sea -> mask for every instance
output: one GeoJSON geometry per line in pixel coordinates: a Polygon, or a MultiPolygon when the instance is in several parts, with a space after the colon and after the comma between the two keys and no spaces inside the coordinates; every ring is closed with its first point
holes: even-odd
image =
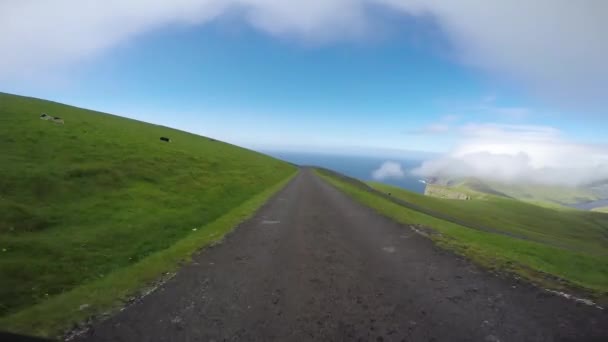
{"type": "Polygon", "coordinates": [[[295,164],[309,166],[317,166],[333,170],[346,175],[352,177],[365,181],[375,181],[403,188],[410,191],[423,194],[425,190],[425,184],[421,182],[419,177],[413,175],[409,172],[421,164],[423,160],[377,157],[373,157],[342,155],[317,154],[313,153],[292,152],[263,151],[268,154],[276,158],[284,160],[295,164]],[[372,178],[373,171],[377,169],[386,161],[396,162],[400,164],[405,172],[405,176],[397,179],[393,178],[378,180],[372,178]]]}
{"type": "MultiPolygon", "coordinates": [[[[411,170],[421,165],[424,159],[412,159],[360,156],[299,152],[263,151],[263,152],[276,158],[281,159],[294,164],[306,166],[316,166],[330,169],[354,178],[365,181],[374,181],[399,187],[414,192],[424,194],[426,185],[421,181],[420,177],[411,174],[411,170]],[[388,161],[396,162],[400,164],[405,172],[405,176],[397,179],[392,178],[380,180],[373,179],[372,172],[388,161]]],[[[582,210],[591,210],[595,208],[608,206],[608,199],[595,200],[597,201],[578,203],[569,206],[582,210]]]]}

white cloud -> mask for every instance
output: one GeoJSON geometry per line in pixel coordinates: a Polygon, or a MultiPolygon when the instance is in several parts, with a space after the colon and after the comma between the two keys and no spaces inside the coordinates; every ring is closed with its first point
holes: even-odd
{"type": "Polygon", "coordinates": [[[364,11],[363,0],[310,0],[300,3],[278,0],[174,0],[170,1],[156,0],[59,0],[49,1],[27,0],[5,0],[0,3],[0,49],[2,53],[0,60],[0,79],[9,77],[18,78],[34,76],[39,72],[68,66],[72,63],[88,60],[137,36],[170,25],[189,25],[204,24],[229,12],[237,13],[247,22],[254,27],[271,34],[293,36],[300,39],[329,40],[361,36],[370,31],[367,27],[367,17],[364,11]]]}
{"type": "Polygon", "coordinates": [[[502,106],[496,104],[496,96],[486,96],[479,104],[463,109],[469,112],[483,114],[488,115],[499,118],[508,119],[517,119],[515,120],[524,119],[534,112],[530,108],[517,106],[502,106]]]}
{"type": "MultiPolygon", "coordinates": [[[[374,34],[376,26],[370,6],[378,6],[412,16],[426,16],[433,19],[451,41],[456,55],[465,63],[520,82],[532,90],[554,101],[582,104],[607,105],[604,89],[608,89],[608,69],[604,66],[608,58],[608,41],[605,36],[608,29],[608,0],[545,0],[487,1],[469,0],[453,1],[431,0],[311,0],[298,2],[279,0],[129,0],[58,0],[50,1],[28,0],[5,0],[0,3],[0,78],[20,78],[42,71],[55,70],[83,60],[88,60],[141,34],[170,25],[204,24],[228,12],[235,12],[252,26],[271,34],[310,40],[329,41],[337,39],[349,39],[374,34]]],[[[523,111],[511,109],[510,114],[521,115],[523,111]]]]}
{"type": "Polygon", "coordinates": [[[450,114],[444,116],[440,118],[437,122],[429,124],[421,128],[406,132],[406,134],[419,135],[435,135],[448,133],[451,129],[451,126],[458,121],[460,117],[456,115],[450,114]]]}
{"type": "Polygon", "coordinates": [[[377,169],[372,172],[372,178],[379,181],[389,179],[399,179],[405,177],[405,172],[402,167],[400,163],[392,161],[386,161],[377,169]]]}
{"type": "Polygon", "coordinates": [[[556,128],[545,126],[523,125],[514,125],[487,123],[477,124],[479,123],[469,123],[460,127],[460,131],[466,138],[476,140],[482,139],[497,140],[508,142],[510,141],[514,143],[518,141],[553,142],[560,139],[561,132],[556,128]]]}
{"type": "Polygon", "coordinates": [[[425,162],[412,172],[416,175],[430,177],[473,177],[510,183],[523,183],[577,186],[600,180],[608,180],[608,146],[573,143],[561,137],[560,131],[551,127],[537,126],[522,126],[487,124],[472,124],[462,127],[463,141],[449,154],[440,158],[425,162]]]}
{"type": "Polygon", "coordinates": [[[427,14],[434,17],[453,42],[462,61],[522,83],[530,90],[560,104],[581,105],[606,105],[606,97],[602,96],[603,90],[608,88],[608,70],[605,66],[608,55],[608,41],[605,35],[608,30],[608,2],[603,0],[542,0],[488,1],[468,0],[454,1],[432,0],[383,0],[409,13],[427,14]]]}
{"type": "Polygon", "coordinates": [[[139,34],[173,23],[183,23],[187,24],[204,22],[220,14],[227,7],[219,1],[209,0],[196,1],[192,0],[159,1],[133,0],[129,1],[113,0],[102,1],[88,0],[60,0],[48,1],[26,0],[6,0],[0,3],[0,47],[2,54],[0,61],[0,76],[22,77],[35,75],[38,71],[45,71],[58,67],[65,67],[71,63],[89,59],[139,34]]]}

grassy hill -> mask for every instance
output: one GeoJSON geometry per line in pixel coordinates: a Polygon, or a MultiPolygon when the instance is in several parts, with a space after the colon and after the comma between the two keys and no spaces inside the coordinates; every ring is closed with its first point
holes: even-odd
{"type": "Polygon", "coordinates": [[[394,197],[452,217],[463,223],[475,226],[479,225],[526,239],[577,251],[584,251],[591,254],[608,256],[608,215],[565,208],[559,210],[535,205],[523,201],[487,194],[482,197],[474,197],[470,200],[456,200],[444,199],[421,195],[400,188],[378,183],[368,183],[374,188],[383,192],[390,192],[394,197]]]}
{"type": "Polygon", "coordinates": [[[371,183],[367,186],[324,171],[319,171],[320,175],[353,198],[385,215],[403,223],[422,226],[438,244],[464,255],[487,268],[515,273],[541,285],[554,288],[581,291],[604,302],[608,300],[608,215],[596,212],[586,212],[569,209],[556,209],[543,207],[500,196],[486,194],[466,200],[433,198],[383,184],[371,183]]]}
{"type": "MultiPolygon", "coordinates": [[[[47,101],[0,93],[0,268],[0,329],[31,324],[27,319],[37,319],[33,313],[19,316],[22,312],[91,283],[104,281],[118,289],[72,305],[91,304],[103,297],[125,295],[127,289],[105,280],[122,271],[119,281],[138,276],[124,271],[186,240],[206,242],[217,238],[262,203],[279,184],[295,172],[295,167],[267,156],[215,140],[164,127],[47,101]],[[39,119],[42,112],[64,119],[64,124],[39,119]],[[161,136],[170,138],[171,142],[160,141],[161,136]],[[213,223],[223,221],[223,227],[213,223]]],[[[169,266],[160,262],[146,268],[146,280],[152,278],[169,266]]],[[[141,283],[135,280],[126,286],[131,290],[141,283]]],[[[190,246],[180,252],[187,254],[199,246],[190,246]]],[[[187,256],[173,253],[172,258],[187,256]]],[[[58,329],[59,324],[48,329],[58,329]]]]}
{"type": "Polygon", "coordinates": [[[442,181],[438,184],[430,185],[445,191],[453,191],[468,194],[477,197],[484,194],[488,194],[498,196],[512,198],[533,203],[558,206],[591,201],[600,199],[601,187],[572,187],[549,185],[525,184],[507,184],[489,181],[484,181],[474,178],[469,178],[460,180],[442,181]]]}

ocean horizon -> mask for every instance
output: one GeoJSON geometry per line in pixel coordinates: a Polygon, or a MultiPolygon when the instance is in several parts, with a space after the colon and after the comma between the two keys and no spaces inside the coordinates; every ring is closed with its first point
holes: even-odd
{"type": "Polygon", "coordinates": [[[419,166],[424,161],[420,159],[394,158],[329,154],[306,152],[262,151],[265,153],[276,158],[295,164],[305,166],[316,166],[330,169],[354,178],[364,181],[374,181],[399,187],[411,191],[422,194],[424,193],[426,185],[420,181],[421,178],[411,174],[411,170],[419,166]],[[404,177],[395,178],[375,179],[372,175],[374,171],[381,167],[381,165],[388,161],[395,162],[400,164],[405,172],[404,177]]]}

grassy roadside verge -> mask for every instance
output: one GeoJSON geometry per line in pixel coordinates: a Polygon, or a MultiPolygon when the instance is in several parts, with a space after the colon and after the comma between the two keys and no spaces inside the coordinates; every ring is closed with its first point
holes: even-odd
{"type": "Polygon", "coordinates": [[[78,287],[104,278],[120,269],[127,268],[191,235],[193,227],[201,227],[213,222],[295,171],[294,166],[272,157],[211,138],[152,124],[49,101],[0,93],[0,249],[0,317],[7,317],[78,287]],[[64,120],[64,125],[40,119],[41,113],[58,116],[64,120]],[[170,142],[161,141],[158,137],[170,137],[170,142]]]}
{"type": "Polygon", "coordinates": [[[256,195],[211,223],[193,230],[191,234],[164,250],[157,252],[126,268],[120,269],[102,278],[75,288],[69,291],[50,298],[40,303],[10,315],[0,318],[0,329],[18,333],[48,337],[57,337],[87,318],[115,311],[123,305],[125,299],[159,279],[164,273],[176,271],[181,263],[190,261],[193,254],[200,249],[220,240],[237,225],[250,217],[273,195],[281,189],[294,177],[296,173],[292,175],[273,186],[256,195]]]}
{"type": "Polygon", "coordinates": [[[475,228],[480,226],[488,228],[483,230],[533,241],[563,249],[567,249],[585,254],[608,257],[608,216],[592,212],[581,211],[573,209],[552,209],[513,199],[500,197],[488,194],[481,198],[472,198],[468,200],[459,200],[439,198],[419,194],[395,187],[379,183],[367,182],[371,187],[383,193],[391,193],[391,198],[414,204],[422,209],[439,212],[449,217],[448,221],[465,226],[475,228]]]}
{"type": "Polygon", "coordinates": [[[604,257],[570,251],[531,241],[520,240],[501,235],[469,229],[401,206],[359,186],[355,183],[317,169],[317,174],[331,184],[357,201],[372,208],[383,215],[405,224],[415,224],[431,228],[440,234],[429,234],[431,238],[440,246],[465,256],[481,266],[498,271],[517,274],[539,285],[559,290],[576,290],[605,303],[608,292],[608,261],[604,257]]]}

